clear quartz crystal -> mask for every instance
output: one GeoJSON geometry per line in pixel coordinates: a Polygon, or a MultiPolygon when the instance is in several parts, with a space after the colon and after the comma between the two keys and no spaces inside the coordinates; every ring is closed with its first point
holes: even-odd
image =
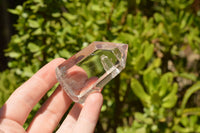
{"type": "Polygon", "coordinates": [[[77,53],[56,68],[56,75],[59,82],[62,87],[66,92],[71,99],[75,102],[83,103],[88,95],[93,92],[101,91],[101,90],[105,84],[106,85],[109,81],[115,77],[125,68],[128,48],[128,44],[124,44],[105,42],[93,42],[87,47],[77,53]],[[89,82],[89,81],[94,81],[90,83],[89,82]]]}

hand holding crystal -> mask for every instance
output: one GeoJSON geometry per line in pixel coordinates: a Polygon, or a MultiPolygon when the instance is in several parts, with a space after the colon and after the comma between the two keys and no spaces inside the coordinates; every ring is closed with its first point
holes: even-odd
{"type": "MultiPolygon", "coordinates": [[[[55,68],[64,62],[66,60],[59,58],[52,61],[46,65],[42,68],[34,75],[27,81],[17,89],[15,91],[9,98],[0,110],[0,132],[26,132],[53,132],[59,123],[61,119],[65,113],[69,108],[72,102],[72,101],[63,89],[59,85],[55,91],[40,108],[29,126],[26,130],[22,127],[32,109],[39,101],[43,97],[47,91],[53,87],[57,82],[55,71],[55,68]]],[[[56,132],[67,132],[71,133],[76,132],[87,133],[94,132],[95,127],[98,119],[99,113],[100,112],[103,100],[101,93],[91,93],[87,98],[83,106],[79,103],[75,103],[69,112],[67,116],[61,125],[56,132]]],[[[87,79],[87,75],[83,70],[78,68],[79,67],[73,66],[70,71],[71,75],[74,79],[78,81],[78,79],[83,78],[87,81],[88,86],[93,83],[96,79],[95,78],[87,79]]]]}

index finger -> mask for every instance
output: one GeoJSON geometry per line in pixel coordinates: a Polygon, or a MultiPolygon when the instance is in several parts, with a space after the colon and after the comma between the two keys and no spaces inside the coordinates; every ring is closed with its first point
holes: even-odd
{"type": "Polygon", "coordinates": [[[16,121],[17,122],[22,125],[23,125],[28,115],[32,109],[36,104],[44,95],[48,90],[54,86],[57,81],[55,72],[55,68],[59,65],[65,61],[65,60],[61,58],[56,58],[58,59],[55,59],[43,67],[27,81],[17,89],[14,92],[9,98],[0,110],[0,118],[5,118],[16,121]]]}

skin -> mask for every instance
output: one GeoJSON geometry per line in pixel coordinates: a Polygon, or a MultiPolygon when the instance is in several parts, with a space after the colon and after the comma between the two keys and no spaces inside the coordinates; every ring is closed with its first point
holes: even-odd
{"type": "MultiPolygon", "coordinates": [[[[59,58],[53,60],[42,68],[27,81],[13,92],[13,93],[2,107],[0,110],[0,132],[13,132],[18,133],[29,132],[38,133],[53,132],[59,123],[64,114],[68,109],[72,102],[71,100],[60,86],[54,92],[47,100],[38,111],[34,118],[29,126],[25,132],[23,125],[32,109],[39,101],[43,97],[47,91],[53,87],[57,82],[55,72],[55,68],[60,64],[66,60],[59,58]]],[[[94,93],[89,95],[83,105],[76,103],[74,105],[65,119],[57,131],[59,133],[65,132],[66,133],[90,133],[94,132],[95,127],[98,120],[99,115],[103,102],[103,98],[101,93],[94,93]]],[[[71,75],[75,78],[85,78],[86,76],[82,70],[76,67],[75,67],[70,70],[70,72],[77,75],[71,75]]],[[[93,80],[88,80],[88,85],[95,81],[93,80]]]]}

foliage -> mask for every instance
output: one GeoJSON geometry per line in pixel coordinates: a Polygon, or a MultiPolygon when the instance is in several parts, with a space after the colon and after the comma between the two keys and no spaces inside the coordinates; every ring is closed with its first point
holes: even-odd
{"type": "MultiPolygon", "coordinates": [[[[9,47],[6,51],[6,55],[12,59],[9,63],[9,68],[19,76],[20,81],[24,81],[33,75],[38,69],[51,60],[58,57],[68,58],[75,53],[93,41],[105,41],[127,43],[129,47],[126,69],[103,89],[104,101],[99,121],[97,125],[96,132],[164,132],[200,132],[200,117],[199,119],[200,110],[198,101],[199,93],[199,84],[200,80],[199,76],[200,62],[200,29],[199,22],[200,10],[196,6],[197,0],[106,0],[102,1],[94,0],[72,1],[64,0],[50,0],[46,1],[42,0],[27,0],[23,5],[19,5],[14,9],[8,9],[12,13],[18,15],[18,21],[15,26],[18,33],[12,36],[9,47]]],[[[11,83],[10,88],[15,88],[15,85],[11,83]]],[[[5,87],[0,90],[7,90],[5,87]]],[[[4,82],[2,77],[0,81],[4,82]]],[[[37,108],[41,107],[38,104],[37,108]]]]}
{"type": "Polygon", "coordinates": [[[1,96],[0,105],[1,106],[5,103],[7,99],[11,94],[18,86],[18,85],[16,84],[20,82],[16,75],[15,76],[14,71],[5,70],[4,72],[0,73],[0,85],[1,83],[0,90],[0,98],[1,96]]]}

